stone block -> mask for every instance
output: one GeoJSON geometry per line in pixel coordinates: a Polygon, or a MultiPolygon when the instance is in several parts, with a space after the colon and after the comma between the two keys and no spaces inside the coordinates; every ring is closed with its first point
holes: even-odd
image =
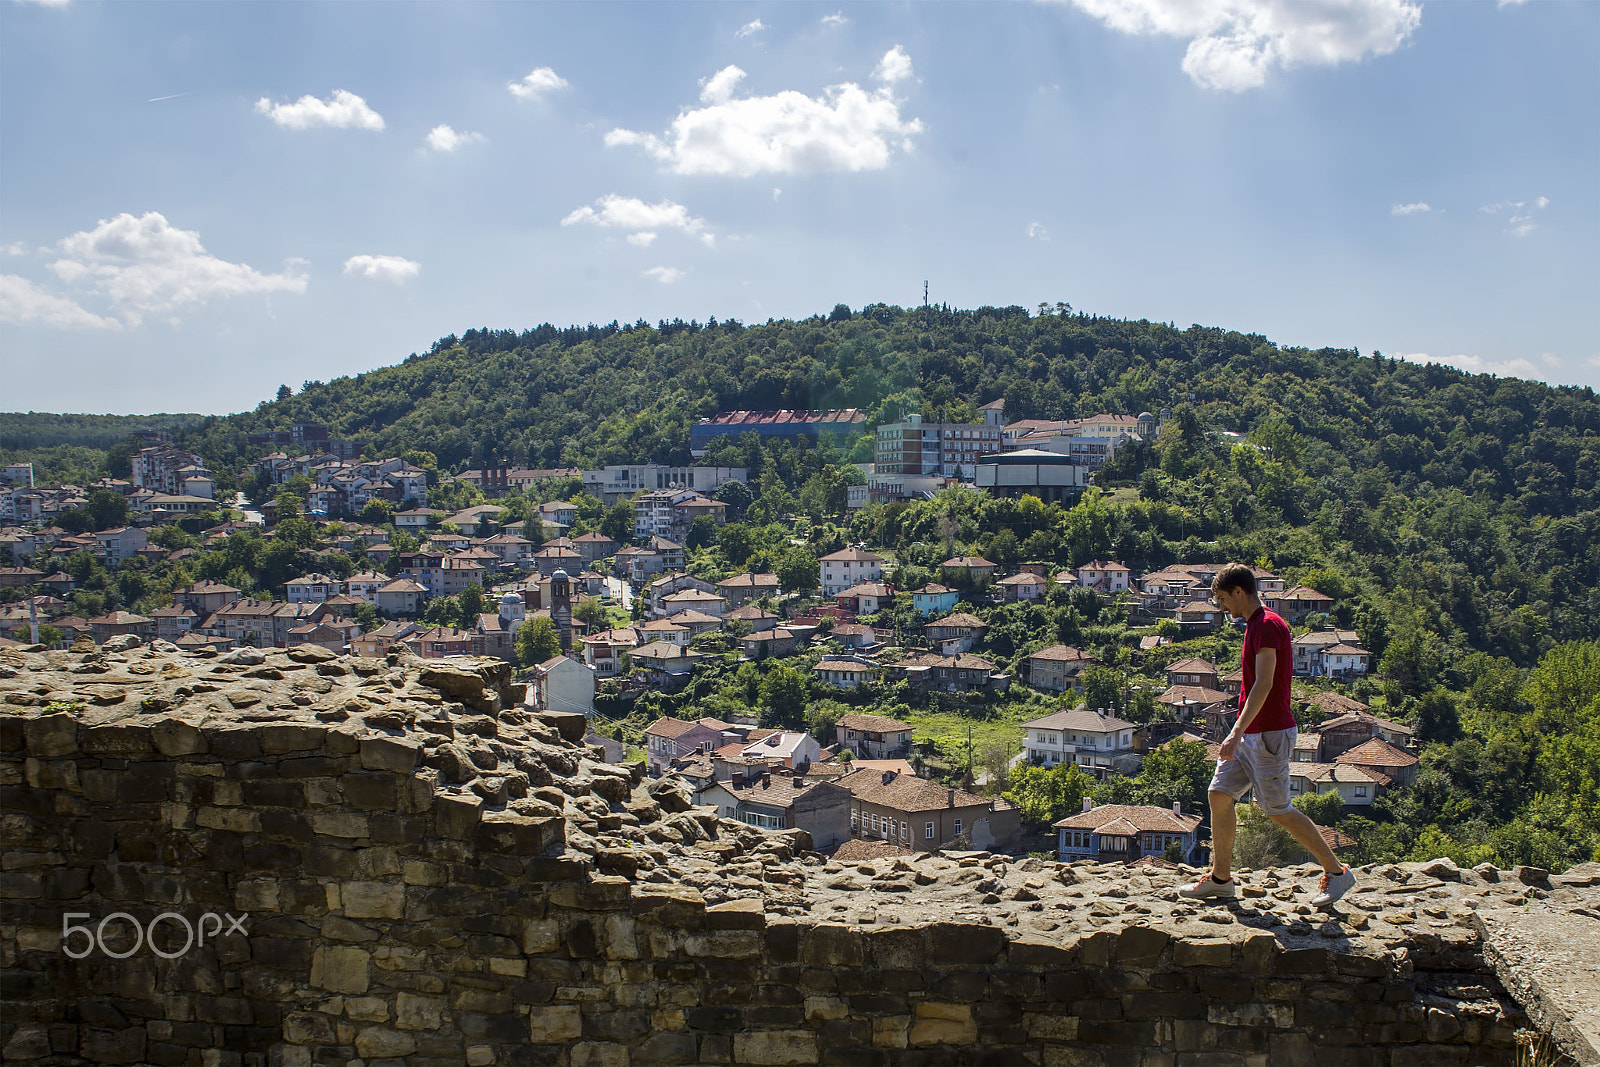
{"type": "Polygon", "coordinates": [[[535,856],[562,843],[565,839],[565,818],[525,816],[510,812],[495,812],[481,817],[472,835],[475,846],[483,851],[523,856],[535,856]]]}
{"type": "Polygon", "coordinates": [[[165,757],[173,758],[206,753],[207,747],[204,735],[198,727],[181,719],[169,718],[152,724],[150,728],[152,741],[157,751],[165,757]]]}
{"type": "Polygon", "coordinates": [[[31,755],[38,758],[47,758],[65,756],[78,751],[77,736],[77,720],[73,715],[62,712],[26,719],[23,728],[27,751],[31,755]]]}
{"type": "Polygon", "coordinates": [[[353,994],[364,994],[369,987],[369,977],[371,958],[369,953],[358,948],[341,946],[319,946],[313,956],[310,983],[313,987],[338,993],[353,994]]]}
{"type": "Polygon", "coordinates": [[[394,774],[379,772],[352,772],[344,775],[340,780],[345,799],[353,806],[363,811],[392,810],[397,806],[397,778],[394,774]]]}
{"type": "Polygon", "coordinates": [[[1141,991],[1127,994],[1121,998],[1122,1015],[1128,1019],[1198,1019],[1204,1017],[1206,1009],[1205,999],[1189,993],[1141,991]]]}
{"type": "Polygon", "coordinates": [[[28,758],[24,763],[24,777],[30,787],[37,789],[77,792],[80,788],[77,764],[75,760],[64,759],[58,760],[42,760],[35,758],[28,758]]]}
{"type": "Polygon", "coordinates": [[[353,881],[342,884],[341,896],[345,917],[353,919],[368,919],[375,918],[398,919],[404,917],[405,897],[405,885],[397,882],[353,881]]]}
{"type": "Polygon", "coordinates": [[[746,898],[727,901],[706,907],[706,926],[713,930],[761,930],[766,922],[763,899],[757,898],[746,898]]]}
{"type": "Polygon", "coordinates": [[[385,737],[362,738],[359,744],[360,762],[363,768],[370,771],[384,771],[409,774],[415,769],[421,746],[415,741],[385,737]]]}
{"type": "Polygon", "coordinates": [[[1120,962],[1140,966],[1148,966],[1154,964],[1164,948],[1172,939],[1168,932],[1156,928],[1132,926],[1124,930],[1118,938],[1117,955],[1120,962]]]}
{"type": "Polygon", "coordinates": [[[355,1036],[355,1047],[358,1055],[367,1058],[408,1056],[415,1052],[416,1046],[415,1038],[409,1034],[385,1027],[368,1027],[357,1032],[355,1036]]]}
{"type": "Polygon", "coordinates": [[[745,1032],[734,1035],[733,1052],[735,1061],[742,1064],[763,1065],[792,1065],[815,1064],[819,1062],[819,1051],[815,1035],[809,1031],[798,1030],[745,1032]]]}
{"type": "Polygon", "coordinates": [[[149,727],[122,723],[109,723],[85,727],[81,739],[83,753],[103,758],[132,759],[149,759],[155,752],[149,727]]]}
{"type": "Polygon", "coordinates": [[[1010,943],[1008,951],[1008,961],[1014,966],[1062,967],[1071,963],[1072,959],[1071,951],[1057,944],[1020,941],[1010,943]]]}
{"type": "Polygon", "coordinates": [[[1067,1046],[1047,1046],[1043,1051],[1043,1067],[1104,1067],[1106,1062],[1099,1052],[1089,1049],[1067,1046]]]}
{"type": "Polygon", "coordinates": [[[634,1047],[633,1054],[638,1063],[644,1065],[671,1065],[690,1064],[696,1062],[697,1042],[694,1035],[686,1033],[656,1032],[634,1047]]]}
{"type": "Polygon", "coordinates": [[[1277,957],[1276,970],[1279,975],[1315,975],[1324,973],[1328,970],[1329,960],[1329,953],[1326,949],[1310,948],[1287,950],[1277,957]]]}
{"type": "Polygon", "coordinates": [[[317,812],[310,815],[309,820],[312,831],[317,834],[330,837],[353,839],[366,838],[370,836],[370,824],[367,816],[340,812],[317,812]]]}
{"type": "Polygon", "coordinates": [[[386,1022],[389,1016],[387,1002],[381,997],[367,996],[369,997],[350,997],[345,999],[345,1013],[350,1019],[360,1022],[386,1022]]]}
{"type": "Polygon", "coordinates": [[[568,1064],[572,1067],[629,1067],[630,1061],[628,1046],[619,1043],[608,1042],[584,1041],[576,1043],[570,1050],[568,1064]]]}
{"type": "Polygon", "coordinates": [[[534,1044],[549,1044],[575,1041],[582,1036],[582,1018],[579,1007],[575,1005],[534,1006],[529,1015],[530,1039],[534,1044]]]}
{"type": "Polygon", "coordinates": [[[1174,963],[1181,967],[1229,967],[1232,962],[1232,945],[1228,940],[1219,938],[1185,939],[1176,942],[1174,948],[1174,963]]]}
{"type": "Polygon", "coordinates": [[[925,932],[929,949],[929,958],[933,963],[952,964],[992,964],[1005,948],[1007,939],[1004,931],[1000,928],[974,924],[938,923],[929,925],[925,932]]]}
{"type": "Polygon", "coordinates": [[[466,840],[472,837],[478,824],[483,803],[482,799],[472,795],[442,794],[435,798],[434,813],[435,832],[441,837],[453,840],[466,840]]]}
{"type": "Polygon", "coordinates": [[[862,937],[855,928],[832,924],[824,924],[809,929],[804,935],[802,949],[802,961],[808,965],[833,969],[843,967],[861,967],[864,959],[864,949],[862,937]]]}
{"type": "Polygon", "coordinates": [[[1079,1018],[1073,1016],[1036,1012],[1029,1012],[1024,1015],[1025,1028],[1029,1039],[1043,1039],[1061,1041],[1077,1040],[1079,1018]]]}
{"type": "Polygon", "coordinates": [[[276,912],[279,908],[279,888],[277,880],[273,878],[258,878],[239,881],[235,888],[234,904],[240,911],[253,913],[262,912],[276,912]]]}
{"type": "Polygon", "coordinates": [[[306,724],[277,724],[262,726],[259,731],[259,740],[263,752],[267,754],[284,754],[289,752],[321,749],[328,731],[326,726],[306,724]]]}
{"type": "Polygon", "coordinates": [[[1295,1006],[1290,1003],[1260,1003],[1226,1004],[1212,1002],[1206,1005],[1206,1019],[1216,1025],[1285,1028],[1296,1025],[1295,1006]]]}
{"type": "Polygon", "coordinates": [[[236,833],[261,833],[261,814],[253,810],[236,808],[202,807],[196,811],[196,824],[203,828],[229,831],[236,833]]]}
{"type": "Polygon", "coordinates": [[[758,932],[747,930],[730,930],[691,935],[684,940],[684,952],[691,957],[748,958],[760,957],[761,951],[761,939],[758,932]]]}
{"type": "Polygon", "coordinates": [[[932,1002],[924,1002],[916,1005],[914,1018],[908,1036],[909,1044],[914,1047],[923,1047],[931,1045],[970,1045],[977,1041],[978,1027],[970,1005],[932,1002]]]}

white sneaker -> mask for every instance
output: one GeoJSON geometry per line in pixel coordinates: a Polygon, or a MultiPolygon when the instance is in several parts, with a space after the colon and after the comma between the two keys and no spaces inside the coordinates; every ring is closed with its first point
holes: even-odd
{"type": "Polygon", "coordinates": [[[1319,908],[1323,908],[1336,902],[1355,885],[1355,875],[1346,864],[1341,873],[1334,875],[1324,874],[1319,884],[1319,892],[1312,900],[1312,906],[1319,908]]]}
{"type": "Polygon", "coordinates": [[[1224,882],[1217,882],[1209,872],[1206,876],[1191,886],[1186,886],[1179,889],[1179,896],[1191,899],[1216,898],[1233,898],[1236,894],[1237,878],[1224,882]]]}

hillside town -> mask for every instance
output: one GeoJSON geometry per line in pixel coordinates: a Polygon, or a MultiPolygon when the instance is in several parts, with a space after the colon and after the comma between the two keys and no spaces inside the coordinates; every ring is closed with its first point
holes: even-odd
{"type": "MultiPolygon", "coordinates": [[[[857,543],[813,553],[801,577],[765,569],[733,571],[714,549],[750,477],[745,467],[640,463],[591,470],[469,469],[450,477],[402,456],[359,459],[360,442],[340,441],[313,423],[250,439],[267,450],[247,469],[232,503],[221,502],[205,459],[159,439],[140,441],[129,478],[81,486],[35,486],[27,464],[6,468],[0,502],[10,520],[1,533],[4,642],[64,646],[127,636],[192,649],[317,647],[375,658],[400,649],[423,659],[489,655],[523,667],[534,707],[579,712],[613,728],[593,735],[618,761],[641,749],[652,774],[681,773],[695,782],[696,798],[754,826],[801,827],[823,842],[870,841],[878,848],[1021,847],[1023,827],[1017,807],[974,780],[972,765],[951,767],[910,723],[874,713],[890,692],[916,707],[973,709],[1026,694],[1055,708],[1012,727],[1010,766],[1073,767],[1095,782],[1136,778],[1149,752],[1185,742],[1216,749],[1238,704],[1241,672],[1229,662],[1163,653],[1232,632],[1210,589],[1220,564],[1178,562],[1138,575],[1117,559],[1001,563],[959,551],[919,578],[885,546],[857,543]],[[991,620],[1004,609],[1065,602],[1076,593],[1141,626],[1132,654],[1161,685],[1085,692],[1101,660],[1091,648],[1031,639],[1025,649],[990,639],[991,620]],[[740,664],[799,670],[804,691],[856,707],[809,732],[801,723],[763,725],[760,713],[624,722],[641,697],[684,697],[740,664]],[[251,540],[287,553],[281,585],[193,574],[185,565],[251,540]],[[151,574],[189,578],[141,613],[82,587],[95,569],[113,579],[104,589],[148,588],[151,574]],[[1130,690],[1148,709],[1138,724],[1117,714],[1130,690]],[[85,515],[117,518],[108,528],[83,529],[85,515]]],[[[1118,450],[1158,431],[1154,415],[1004,423],[1001,400],[970,424],[924,423],[917,414],[876,428],[874,458],[847,494],[846,509],[934,497],[947,490],[1072,503],[1118,450]]],[[[1331,624],[1336,598],[1255,567],[1262,600],[1296,627],[1293,668],[1323,728],[1301,734],[1292,788],[1309,795],[1334,793],[1357,811],[1416,767],[1412,732],[1325,685],[1361,680],[1373,664],[1354,631],[1331,624]]],[[[1112,803],[1055,821],[1057,853],[1195,859],[1203,848],[1196,815],[1167,808],[1112,803]]],[[[730,412],[701,422],[690,436],[698,456],[734,432],[801,442],[860,426],[853,412],[730,412]]]]}

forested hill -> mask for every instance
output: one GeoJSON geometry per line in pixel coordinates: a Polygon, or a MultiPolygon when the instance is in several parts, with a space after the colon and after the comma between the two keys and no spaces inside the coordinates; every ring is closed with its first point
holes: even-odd
{"type": "Polygon", "coordinates": [[[363,375],[307,384],[297,395],[211,422],[188,445],[225,469],[254,460],[243,435],[304,420],[326,423],[340,436],[367,439],[379,455],[417,446],[434,452],[442,468],[495,465],[574,466],[643,460],[687,461],[689,428],[697,418],[727,409],[862,407],[874,422],[918,409],[927,417],[975,415],[977,405],[1003,397],[1008,419],[1154,411],[1191,401],[1207,426],[1245,432],[1277,416],[1313,444],[1318,478],[1349,479],[1357,472],[1384,471],[1404,490],[1426,483],[1520,504],[1531,514],[1565,515],[1595,508],[1600,406],[1593,390],[1477,375],[1438,365],[1414,365],[1346,350],[1283,348],[1258,335],[1075,315],[1030,315],[1026,308],[908,309],[874,304],[855,314],[840,305],[830,316],[746,326],[733,320],[511,331],[476,330],[442,339],[427,353],[363,375]]]}

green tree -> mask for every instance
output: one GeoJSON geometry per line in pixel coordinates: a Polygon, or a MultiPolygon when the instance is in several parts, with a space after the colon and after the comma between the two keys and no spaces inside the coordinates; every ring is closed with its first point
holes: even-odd
{"type": "Polygon", "coordinates": [[[1011,770],[1008,790],[1003,793],[1004,798],[1017,806],[1023,822],[1033,826],[1048,825],[1080,809],[1083,797],[1089,794],[1094,784],[1092,778],[1073,762],[1061,762],[1052,767],[1035,766],[1025,763],[1011,770]]]}
{"type": "Polygon", "coordinates": [[[792,548],[782,556],[774,569],[783,591],[804,593],[817,588],[820,583],[820,565],[816,557],[807,549],[796,546],[792,548]]]}
{"type": "Polygon", "coordinates": [[[1127,679],[1120,671],[1101,665],[1092,665],[1083,672],[1083,698],[1085,706],[1092,710],[1102,710],[1108,713],[1114,713],[1120,709],[1123,703],[1127,679]]]}
{"type": "Polygon", "coordinates": [[[1216,766],[1203,743],[1183,740],[1179,738],[1150,750],[1145,756],[1138,779],[1138,795],[1140,803],[1169,808],[1174,802],[1179,802],[1191,813],[1206,808],[1207,789],[1216,766]]]}
{"type": "Polygon", "coordinates": [[[540,615],[527,620],[517,630],[516,643],[519,659],[523,666],[531,666],[542,663],[560,654],[559,632],[550,617],[540,615]]]}
{"type": "Polygon", "coordinates": [[[126,498],[120,493],[113,490],[97,489],[90,493],[87,507],[96,531],[106,530],[126,526],[129,521],[129,507],[126,498]]]}
{"type": "Polygon", "coordinates": [[[621,501],[606,510],[600,524],[600,533],[620,543],[625,544],[631,541],[634,527],[634,517],[632,505],[626,501],[621,501]]]}
{"type": "Polygon", "coordinates": [[[751,529],[742,523],[728,522],[718,533],[718,546],[730,566],[734,568],[743,568],[748,560],[754,548],[754,538],[751,529]]]}
{"type": "Polygon", "coordinates": [[[380,498],[372,498],[364,505],[360,515],[362,521],[375,525],[385,525],[393,521],[395,510],[394,504],[387,500],[380,498]]]}
{"type": "Polygon", "coordinates": [[[713,498],[728,505],[727,520],[731,523],[742,522],[744,515],[754,500],[754,496],[746,483],[738,480],[729,480],[717,488],[712,494],[713,498]]]}
{"type": "Polygon", "coordinates": [[[471,629],[475,628],[484,609],[484,599],[482,587],[476,583],[469,583],[457,597],[460,616],[459,626],[464,629],[471,629]]]}
{"type": "Polygon", "coordinates": [[[1294,805],[1320,826],[1332,828],[1338,824],[1343,815],[1344,804],[1341,794],[1336,789],[1318,793],[1305,793],[1293,800],[1294,805]]]}
{"type": "Polygon", "coordinates": [[[803,729],[810,680],[808,672],[800,666],[776,662],[763,676],[760,687],[760,699],[764,710],[762,725],[794,730],[803,729]]]}

